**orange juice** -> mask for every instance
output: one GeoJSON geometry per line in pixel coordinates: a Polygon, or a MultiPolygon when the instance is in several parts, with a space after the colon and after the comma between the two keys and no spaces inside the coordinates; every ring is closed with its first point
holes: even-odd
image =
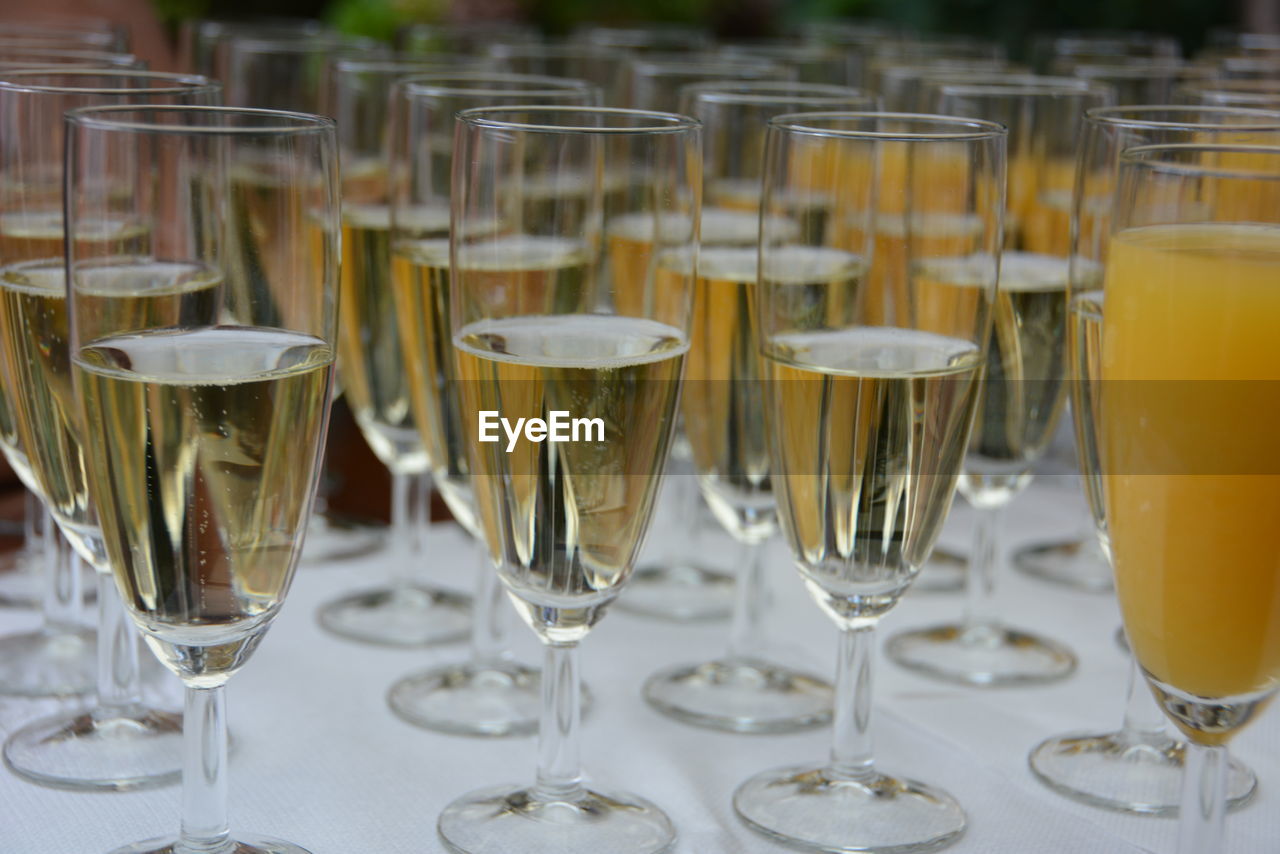
{"type": "MultiPolygon", "coordinates": [[[[1280,226],[1217,224],[1152,226],[1120,232],[1112,238],[1107,269],[1099,425],[1108,519],[1118,590],[1127,634],[1141,665],[1156,681],[1205,698],[1228,698],[1274,690],[1280,682],[1280,488],[1280,448],[1275,435],[1280,409],[1280,350],[1277,346],[1277,323],[1280,319],[1280,226]]],[[[1222,733],[1186,733],[1203,742],[1221,741],[1222,733]]]]}

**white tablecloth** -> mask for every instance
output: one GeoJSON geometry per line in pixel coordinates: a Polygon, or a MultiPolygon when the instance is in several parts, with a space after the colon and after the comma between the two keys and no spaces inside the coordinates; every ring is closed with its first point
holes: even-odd
{"type": "MultiPolygon", "coordinates": [[[[292,840],[318,854],[416,854],[443,850],[434,830],[437,814],[454,796],[478,786],[531,779],[535,756],[534,739],[470,739],[438,735],[404,724],[385,707],[385,690],[401,674],[462,657],[461,644],[420,651],[402,651],[352,644],[324,634],[313,619],[319,602],[385,577],[385,560],[375,556],[343,568],[302,568],[282,613],[254,659],[229,685],[229,715],[236,742],[230,769],[232,826],[292,840]]],[[[1175,821],[1117,814],[1072,803],[1043,788],[1027,770],[1026,751],[1047,735],[1070,730],[1111,728],[1119,723],[1127,662],[1112,640],[1119,618],[1112,598],[1053,587],[1008,570],[1000,574],[1000,607],[1016,623],[1070,642],[1081,659],[1076,675],[1051,687],[987,690],[948,686],[912,675],[883,660],[877,670],[875,730],[878,760],[883,768],[944,787],[963,802],[970,827],[953,854],[1096,854],[1173,851],[1175,821]]],[[[726,639],[726,624],[682,625],[650,621],[615,610],[582,645],[583,670],[597,701],[583,728],[583,761],[592,780],[644,795],[667,809],[680,833],[676,851],[686,854],[739,854],[785,850],[742,827],[731,812],[730,795],[737,783],[760,769],[825,757],[827,730],[782,736],[728,735],[682,725],[650,711],[638,694],[643,678],[664,665],[719,654],[726,639]]],[[[93,854],[177,829],[178,789],[122,794],[81,794],[41,789],[0,770],[0,851],[4,854],[93,854]]],[[[1236,740],[1232,750],[1254,768],[1261,781],[1256,802],[1228,819],[1230,853],[1280,852],[1280,713],[1273,711],[1236,740]]],[[[770,543],[774,602],[769,623],[773,640],[825,673],[834,665],[835,630],[803,592],[780,541],[770,543]]],[[[1076,490],[1041,481],[1008,511],[1008,546],[1082,529],[1084,511],[1076,490]]],[[[453,526],[437,526],[425,572],[443,583],[469,590],[474,553],[453,526]]],[[[904,627],[935,623],[958,613],[960,596],[912,594],[884,621],[882,637],[904,627]]],[[[0,699],[0,737],[57,703],[0,699]]],[[[959,498],[943,539],[964,546],[968,514],[959,498]]],[[[710,534],[701,540],[703,551],[725,563],[733,560],[733,545],[710,534]]],[[[0,633],[34,626],[33,614],[0,610],[0,633]]],[[[541,660],[529,630],[512,625],[517,650],[527,660],[541,660]]],[[[670,526],[659,518],[649,548],[659,551],[670,526]]],[[[171,678],[171,702],[180,697],[171,678]]]]}

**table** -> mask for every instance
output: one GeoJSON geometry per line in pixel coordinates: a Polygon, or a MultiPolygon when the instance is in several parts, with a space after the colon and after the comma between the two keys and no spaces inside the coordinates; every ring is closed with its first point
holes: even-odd
{"type": "MultiPolygon", "coordinates": [[[[381,581],[387,569],[385,552],[343,568],[301,568],[281,614],[253,660],[229,685],[228,707],[235,746],[230,771],[232,827],[282,837],[322,854],[417,854],[444,850],[433,829],[438,812],[456,795],[487,784],[532,780],[535,756],[533,739],[467,739],[424,732],[394,718],[383,701],[387,687],[401,675],[464,656],[461,644],[414,652],[362,646],[326,635],[313,619],[318,605],[342,592],[381,581]]],[[[1069,730],[1106,730],[1119,724],[1127,661],[1112,639],[1119,617],[1112,597],[1058,588],[1007,570],[1000,575],[1000,608],[1017,624],[1069,642],[1080,657],[1080,669],[1070,680],[1048,687],[987,690],[949,686],[912,675],[883,660],[878,663],[874,728],[878,762],[890,771],[942,786],[963,803],[971,824],[953,854],[1100,854],[1173,851],[1175,821],[1117,814],[1069,802],[1040,785],[1027,769],[1026,754],[1041,738],[1069,730]]],[[[786,850],[745,829],[732,814],[730,795],[739,781],[764,768],[820,758],[827,752],[827,730],[780,736],[735,735],[693,728],[664,718],[644,705],[638,690],[645,676],[665,665],[720,653],[727,637],[726,624],[665,624],[613,611],[582,645],[582,671],[596,698],[583,730],[583,761],[592,780],[645,795],[666,809],[677,826],[679,854],[764,854],[786,850]]],[[[81,794],[41,789],[0,770],[0,851],[4,854],[92,854],[177,829],[178,789],[120,794],[81,794]]],[[[1256,801],[1227,821],[1230,853],[1280,852],[1280,712],[1273,710],[1234,742],[1233,749],[1261,778],[1256,801]]],[[[770,542],[771,636],[786,656],[828,674],[834,664],[836,630],[804,593],[781,540],[770,542]]],[[[1007,546],[1084,529],[1083,503],[1070,483],[1049,477],[1034,486],[1007,512],[1007,546]]],[[[475,561],[471,546],[453,525],[437,525],[422,571],[440,583],[468,590],[475,561]]],[[[884,621],[881,640],[894,630],[939,622],[959,612],[961,596],[913,593],[884,621]]],[[[0,699],[0,737],[59,703],[0,699]]],[[[958,498],[943,541],[965,547],[969,514],[958,498]]],[[[730,565],[736,552],[729,540],[709,533],[699,540],[709,558],[730,565]]],[[[522,659],[540,661],[532,633],[514,622],[510,631],[522,659]]],[[[0,632],[25,630],[37,622],[28,612],[0,611],[0,632]]],[[[659,516],[648,548],[661,549],[673,520],[659,516]]],[[[177,679],[160,681],[169,704],[180,704],[177,679]]]]}

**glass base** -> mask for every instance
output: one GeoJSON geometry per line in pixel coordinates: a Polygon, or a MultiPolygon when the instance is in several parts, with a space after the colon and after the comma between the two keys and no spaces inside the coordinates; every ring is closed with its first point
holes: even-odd
{"type": "Polygon", "coordinates": [[[90,693],[95,687],[97,659],[95,631],[82,628],[76,628],[68,631],[52,631],[44,629],[31,632],[0,637],[0,694],[30,698],[76,696],[90,693]]]}
{"type": "Polygon", "coordinates": [[[633,574],[625,591],[611,607],[636,615],[671,621],[685,622],[727,620],[732,612],[735,585],[733,576],[716,570],[689,565],[670,567],[641,567],[633,574]]]}
{"type": "Polygon", "coordinates": [[[886,655],[894,662],[910,670],[942,680],[977,686],[1000,686],[1047,683],[1064,679],[1076,670],[1077,660],[1069,648],[1055,641],[997,624],[969,627],[946,625],[899,633],[890,637],[886,645],[886,655]]]}
{"type": "Polygon", "coordinates": [[[420,647],[455,642],[465,638],[469,632],[471,601],[468,596],[425,586],[412,585],[407,587],[377,589],[350,594],[321,607],[318,613],[319,624],[331,633],[347,639],[377,645],[404,647],[420,647]]]}
{"type": "Polygon", "coordinates": [[[655,805],[637,796],[613,792],[581,791],[571,800],[543,800],[530,787],[498,786],[471,792],[448,805],[438,819],[437,829],[448,850],[462,854],[511,854],[515,852],[555,852],[559,854],[656,854],[670,849],[676,835],[669,818],[655,805]]]}
{"type": "Polygon", "coordinates": [[[682,722],[714,729],[745,733],[785,733],[822,726],[831,720],[833,693],[830,684],[818,678],[761,660],[733,659],[667,668],[654,674],[644,683],[643,694],[649,705],[659,712],[682,722]]]}
{"type": "Polygon", "coordinates": [[[1038,579],[1089,592],[1104,593],[1114,590],[1112,570],[1106,563],[1097,544],[1082,540],[1035,544],[1017,550],[1012,557],[1013,566],[1023,573],[1038,579]]]}
{"type": "Polygon", "coordinates": [[[182,754],[182,719],[180,715],[139,707],[122,710],[82,712],[52,716],[26,725],[12,734],[3,746],[4,764],[16,775],[35,784],[52,788],[85,791],[125,791],[151,788],[179,783],[181,776],[182,754]]]}
{"type": "Polygon", "coordinates": [[[407,676],[393,684],[386,699],[393,712],[407,723],[435,731],[456,735],[497,737],[533,735],[538,729],[541,704],[540,670],[513,662],[495,662],[482,665],[468,663],[437,668],[407,676]]]}
{"type": "Polygon", "coordinates": [[[313,515],[308,525],[300,560],[302,566],[320,566],[351,561],[377,552],[385,546],[387,538],[386,528],[361,526],[336,522],[320,515],[313,515]]]}
{"type": "Polygon", "coordinates": [[[963,591],[966,582],[968,557],[938,546],[931,554],[912,583],[910,590],[931,593],[950,593],[963,591]]]}
{"type": "MultiPolygon", "coordinates": [[[[227,840],[225,846],[209,851],[208,854],[312,854],[307,849],[281,840],[251,835],[240,835],[238,840],[227,840]]],[[[180,847],[176,838],[165,838],[161,837],[125,846],[113,850],[109,854],[190,854],[190,847],[180,847]]]]}
{"type": "Polygon", "coordinates": [[[733,795],[734,810],[749,827],[775,841],[805,849],[823,852],[880,852],[884,854],[903,854],[938,850],[960,838],[966,826],[965,813],[951,796],[940,790],[914,781],[897,779],[873,771],[866,781],[835,779],[826,768],[799,766],[761,772],[740,785],[733,795]]]}
{"type": "MultiPolygon", "coordinates": [[[[1090,805],[1123,812],[1165,816],[1178,815],[1182,785],[1185,745],[1164,735],[1136,739],[1124,733],[1084,734],[1076,733],[1048,739],[1033,749],[1028,758],[1031,769],[1038,779],[1059,794],[1090,805]]],[[[1228,772],[1228,807],[1235,809],[1248,803],[1256,790],[1257,780],[1252,771],[1233,759],[1228,772]]]]}

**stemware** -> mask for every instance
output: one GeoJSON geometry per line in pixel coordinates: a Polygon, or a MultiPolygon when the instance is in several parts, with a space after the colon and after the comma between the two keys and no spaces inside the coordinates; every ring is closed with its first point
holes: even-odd
{"type": "Polygon", "coordinates": [[[1031,65],[1037,72],[1048,73],[1063,62],[1078,63],[1111,63],[1130,58],[1145,58],[1175,60],[1181,56],[1181,47],[1176,38],[1168,35],[1135,31],[1069,31],[1038,34],[1032,38],[1030,48],[1031,65]]]}
{"type": "Polygon", "coordinates": [[[1115,92],[1114,103],[1118,105],[1168,104],[1172,102],[1175,87],[1182,83],[1210,81],[1219,76],[1217,70],[1211,67],[1186,63],[1176,60],[1144,60],[1121,63],[1086,63],[1060,64],[1054,67],[1055,72],[1067,74],[1110,86],[1115,92]]]}
{"type": "MultiPolygon", "coordinates": [[[[409,60],[339,59],[331,63],[329,75],[330,111],[337,120],[342,167],[343,223],[339,364],[344,394],[366,442],[391,473],[392,509],[388,581],[380,586],[345,595],[320,607],[318,618],[323,628],[348,639],[394,646],[420,646],[457,640],[467,635],[471,604],[466,597],[415,581],[425,552],[426,507],[411,508],[413,497],[430,494],[429,461],[410,401],[412,377],[403,360],[391,273],[390,107],[393,81],[411,74],[448,71],[433,55],[409,60]]],[[[455,57],[456,68],[483,65],[484,58],[455,57]]]]}
{"type": "Polygon", "coordinates": [[[649,522],[676,417],[681,370],[688,344],[692,270],[657,285],[654,276],[640,281],[611,274],[610,219],[647,211],[658,221],[682,213],[686,227],[660,232],[661,252],[696,252],[700,143],[698,122],[680,115],[615,109],[509,105],[459,113],[453,187],[451,316],[464,428],[477,505],[492,564],[522,617],[546,646],[536,783],[495,786],[465,795],[446,806],[437,830],[452,851],[538,851],[626,854],[666,851],[675,833],[664,812],[641,797],[586,786],[579,765],[578,645],[626,583],[649,522]],[[564,436],[529,434],[512,444],[487,441],[481,418],[564,420],[564,436]],[[526,197],[525,188],[549,183],[588,183],[587,193],[526,197]],[[619,174],[628,181],[616,191],[610,185],[619,174]]]}
{"type": "Polygon", "coordinates": [[[317,483],[329,408],[336,343],[339,223],[337,152],[333,120],[311,115],[211,107],[116,105],[68,113],[68,260],[72,360],[77,396],[87,421],[85,462],[119,592],[153,652],[186,685],[182,824],[177,838],[151,840],[118,848],[115,854],[172,854],[200,851],[246,854],[306,854],[300,847],[276,840],[230,835],[226,817],[227,763],[225,684],[260,645],[290,586],[317,483]],[[243,159],[276,164],[281,239],[262,260],[290,273],[247,289],[228,286],[241,269],[229,261],[232,245],[236,164],[243,159]],[[146,225],[146,237],[127,252],[83,239],[107,216],[146,225]],[[103,173],[124,183],[125,194],[100,181],[103,173]]]}
{"type": "MultiPolygon", "coordinates": [[[[642,692],[650,706],[683,722],[742,732],[784,732],[825,723],[830,719],[831,687],[824,680],[777,662],[765,638],[768,598],[762,544],[778,530],[764,425],[761,365],[750,326],[750,296],[756,285],[760,216],[760,199],[767,121],[775,115],[798,111],[873,109],[876,99],[856,89],[813,83],[785,82],[712,82],[685,86],[681,112],[699,119],[704,125],[703,208],[695,282],[693,318],[681,411],[701,491],[717,520],[741,546],[728,652],[712,660],[666,668],[647,678],[642,692]]],[[[785,214],[770,216],[763,228],[785,232],[792,241],[815,242],[799,232],[830,228],[831,200],[824,186],[798,187],[785,214]]],[[[685,274],[693,259],[672,256],[657,268],[658,281],[674,272],[685,274]]]]}
{"type": "Polygon", "coordinates": [[[540,32],[528,25],[512,21],[488,20],[475,20],[462,22],[436,23],[413,23],[401,28],[397,35],[396,44],[398,49],[407,53],[428,57],[434,54],[449,53],[481,55],[491,46],[502,44],[538,44],[541,40],[540,32]]]}
{"type": "MultiPolygon", "coordinates": [[[[512,659],[506,640],[509,606],[484,549],[465,444],[457,367],[448,326],[451,301],[449,242],[451,176],[455,161],[452,116],[461,110],[497,105],[535,104],[595,105],[601,97],[598,88],[580,80],[532,75],[458,72],[447,74],[417,75],[398,82],[394,94],[391,171],[397,178],[392,187],[391,281],[411,407],[437,487],[456,520],[476,539],[480,563],[476,572],[469,659],[412,673],[395,682],[388,691],[388,704],[399,717],[418,726],[455,734],[482,736],[528,735],[537,730],[540,690],[539,671],[512,659]]],[[[531,175],[524,181],[522,198],[525,218],[552,214],[560,204],[585,204],[595,186],[585,174],[576,176],[567,169],[551,176],[531,175]]],[[[616,192],[620,185],[610,175],[608,185],[616,192]]]]}
{"type": "MultiPolygon", "coordinates": [[[[181,722],[178,716],[148,707],[141,699],[137,640],[111,582],[112,560],[105,552],[94,493],[84,476],[83,445],[89,432],[74,398],[69,345],[70,330],[65,277],[66,250],[63,199],[63,113],[87,105],[130,103],[216,104],[221,88],[203,77],[117,69],[70,69],[30,70],[0,74],[0,113],[25,117],[2,141],[5,181],[0,186],[0,209],[13,225],[7,229],[0,254],[0,362],[22,449],[26,452],[38,491],[64,536],[98,573],[97,698],[93,707],[41,717],[13,732],[3,746],[4,761],[11,770],[29,781],[60,788],[118,790],[175,783],[179,775],[181,722]]],[[[80,249],[130,256],[149,240],[147,223],[106,213],[99,220],[81,222],[80,249]]],[[[104,193],[128,193],[122,176],[98,175],[104,193]]]]}
{"type": "Polygon", "coordinates": [[[38,46],[46,48],[73,48],[114,52],[128,51],[128,35],[124,28],[104,21],[101,27],[92,24],[81,26],[71,25],[65,26],[55,23],[0,22],[0,41],[6,44],[21,43],[33,47],[38,46]]]}
{"type": "Polygon", "coordinates": [[[497,43],[489,47],[488,54],[493,60],[496,69],[514,73],[559,77],[588,81],[600,87],[603,93],[602,106],[614,106],[622,103],[621,96],[624,80],[623,75],[629,61],[635,54],[624,48],[600,45],[587,42],[564,41],[547,43],[497,43]]]}
{"type": "Polygon", "coordinates": [[[101,67],[117,67],[137,69],[144,69],[146,63],[131,54],[91,50],[33,47],[0,48],[0,70],[33,69],[60,66],[101,67]]]}
{"type": "Polygon", "coordinates": [[[1143,675],[1165,714],[1188,738],[1177,850],[1181,854],[1221,854],[1223,847],[1230,766],[1227,744],[1239,730],[1258,716],[1280,685],[1280,651],[1273,640],[1280,621],[1277,570],[1280,552],[1273,525],[1280,508],[1280,474],[1271,422],[1280,370],[1273,339],[1280,308],[1275,287],[1280,270],[1280,146],[1182,144],[1130,147],[1120,156],[1106,261],[1097,408],[1091,413],[1097,434],[1106,532],[1125,631],[1143,675]]]}
{"type": "MultiPolygon", "coordinates": [[[[1054,434],[1066,397],[1066,329],[1070,202],[1075,170],[1075,149],[1084,108],[1109,104],[1111,90],[1088,81],[1054,78],[1030,79],[1011,84],[1001,82],[940,84],[935,101],[940,111],[952,115],[974,115],[1000,122],[1010,129],[1005,250],[1001,256],[1001,293],[994,307],[995,315],[982,398],[959,490],[976,512],[964,613],[958,621],[894,634],[886,646],[888,657],[899,665],[939,679],[983,686],[1037,683],[1065,678],[1076,668],[1076,656],[1060,642],[1008,625],[994,609],[994,579],[1006,560],[999,538],[1005,507],[1030,484],[1033,469],[1054,434]]],[[[965,286],[971,272],[964,267],[936,268],[934,286],[942,293],[965,286]]],[[[952,222],[957,234],[970,226],[952,222]]]]}
{"type": "Polygon", "coordinates": [[[763,771],[741,784],[732,798],[736,812],[753,830],[790,845],[818,851],[931,851],[958,838],[965,828],[964,812],[945,791],[876,770],[869,729],[875,625],[910,585],[927,557],[952,501],[978,401],[996,296],[1006,130],[994,122],[929,115],[848,112],[782,115],[771,119],[761,216],[784,215],[796,194],[812,187],[831,188],[833,228],[802,230],[797,237],[761,228],[760,272],[754,307],[756,338],[764,364],[765,404],[778,513],[798,570],[812,598],[841,630],[830,761],[763,771]],[[939,288],[933,270],[962,264],[972,273],[967,288],[939,288]],[[963,240],[940,239],[930,230],[953,216],[975,223],[963,240]]]}
{"type": "Polygon", "coordinates": [[[1280,80],[1212,80],[1182,84],[1175,89],[1175,102],[1179,103],[1212,106],[1272,109],[1280,108],[1280,80]]]}
{"type": "MultiPolygon", "coordinates": [[[[1111,210],[1121,150],[1138,145],[1199,142],[1263,143],[1280,141],[1280,111],[1184,106],[1131,106],[1099,108],[1086,112],[1073,202],[1069,332],[1072,405],[1080,464],[1093,523],[1090,539],[1097,544],[1098,562],[1108,571],[1104,506],[1093,419],[1089,416],[1097,407],[1103,306],[1102,279],[1111,229],[1111,210]]],[[[1043,783],[1068,797],[1115,810],[1166,815],[1177,812],[1186,745],[1171,737],[1134,661],[1131,666],[1122,727],[1114,732],[1071,733],[1046,739],[1030,751],[1029,767],[1043,783]]],[[[1246,804],[1256,788],[1253,772],[1233,761],[1228,794],[1232,806],[1246,804]]]]}

